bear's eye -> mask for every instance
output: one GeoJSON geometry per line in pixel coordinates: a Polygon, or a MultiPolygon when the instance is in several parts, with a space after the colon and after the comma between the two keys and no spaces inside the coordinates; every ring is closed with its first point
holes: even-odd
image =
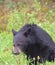
{"type": "Polygon", "coordinates": [[[20,46],[20,44],[17,44],[17,46],[20,46]]]}

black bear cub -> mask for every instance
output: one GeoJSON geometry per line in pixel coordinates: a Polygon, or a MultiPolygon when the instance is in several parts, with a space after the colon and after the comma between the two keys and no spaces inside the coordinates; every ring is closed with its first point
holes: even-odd
{"type": "MultiPolygon", "coordinates": [[[[41,28],[35,24],[26,24],[26,25],[22,27],[19,31],[16,32],[15,30],[12,30],[14,38],[13,41],[14,48],[14,52],[12,52],[16,55],[17,55],[22,52],[23,52],[27,55],[27,59],[29,56],[31,59],[35,58],[35,65],[37,64],[37,60],[38,61],[41,63],[45,63],[47,61],[45,60],[50,61],[54,61],[55,55],[55,45],[52,39],[46,31],[45,31],[41,28]],[[37,56],[38,57],[39,55],[40,59],[38,60],[37,56]]],[[[31,63],[29,64],[31,65],[31,63]]]]}

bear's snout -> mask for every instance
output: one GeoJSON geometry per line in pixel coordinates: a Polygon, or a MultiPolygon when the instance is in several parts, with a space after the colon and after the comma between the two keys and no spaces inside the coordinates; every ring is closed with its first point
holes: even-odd
{"type": "Polygon", "coordinates": [[[14,47],[13,49],[13,53],[14,55],[18,55],[22,52],[20,48],[14,47]]]}

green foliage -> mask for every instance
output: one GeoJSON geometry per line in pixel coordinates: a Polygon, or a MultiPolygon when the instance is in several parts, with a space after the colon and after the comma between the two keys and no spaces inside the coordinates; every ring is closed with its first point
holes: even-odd
{"type": "Polygon", "coordinates": [[[0,3],[3,3],[4,1],[5,0],[0,0],[0,3]]]}
{"type": "Polygon", "coordinates": [[[34,0],[34,5],[33,3],[34,8],[36,8],[38,10],[42,9],[41,8],[40,2],[39,2],[36,0],[34,0]]]}
{"type": "Polygon", "coordinates": [[[18,29],[18,28],[22,26],[23,23],[24,25],[24,20],[25,18],[23,13],[21,12],[17,12],[19,11],[14,10],[11,14],[9,19],[8,20],[9,24],[8,22],[8,29],[11,30],[12,30],[12,28],[18,29]]]}
{"type": "Polygon", "coordinates": [[[10,0],[6,2],[5,0],[6,5],[4,6],[9,9],[9,8],[13,8],[17,5],[15,3],[10,0]]]}
{"type": "Polygon", "coordinates": [[[18,12],[19,11],[15,10],[11,12],[13,13],[10,14],[9,20],[8,18],[8,23],[7,28],[11,31],[14,27],[14,29],[18,29],[22,26],[27,23],[38,23],[40,21],[36,20],[35,16],[36,16],[35,12],[27,13],[27,15],[25,15],[22,11],[18,12]]]}
{"type": "Polygon", "coordinates": [[[53,9],[54,10],[49,10],[44,17],[46,23],[46,20],[48,22],[49,21],[50,22],[54,22],[55,21],[54,12],[55,10],[53,9]]]}

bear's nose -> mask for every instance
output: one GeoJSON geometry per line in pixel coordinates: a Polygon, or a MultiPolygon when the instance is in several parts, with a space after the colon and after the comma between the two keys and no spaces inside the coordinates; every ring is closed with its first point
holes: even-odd
{"type": "Polygon", "coordinates": [[[14,48],[13,50],[13,54],[16,55],[18,55],[19,54],[18,49],[14,48]]]}
{"type": "Polygon", "coordinates": [[[19,52],[15,51],[12,53],[15,55],[19,55],[19,52]]]}

